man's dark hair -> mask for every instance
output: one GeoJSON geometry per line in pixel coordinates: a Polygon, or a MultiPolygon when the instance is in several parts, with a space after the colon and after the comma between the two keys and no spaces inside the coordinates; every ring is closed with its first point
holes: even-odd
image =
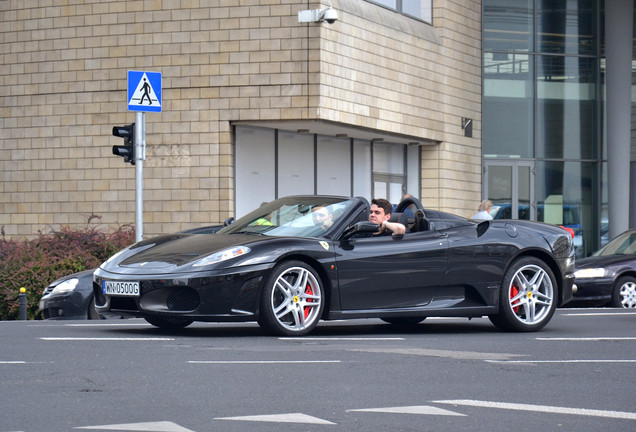
{"type": "Polygon", "coordinates": [[[379,198],[381,199],[373,199],[371,202],[372,206],[374,204],[383,209],[385,213],[385,215],[388,215],[392,213],[393,206],[392,205],[388,200],[379,198]]]}

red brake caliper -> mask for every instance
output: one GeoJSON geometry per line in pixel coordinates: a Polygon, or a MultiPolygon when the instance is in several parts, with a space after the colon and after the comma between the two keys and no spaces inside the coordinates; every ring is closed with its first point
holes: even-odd
{"type": "MultiPolygon", "coordinates": [[[[310,285],[308,283],[305,292],[306,294],[313,295],[313,291],[310,285]]],[[[306,306],[304,309],[304,317],[307,318],[309,314],[311,308],[306,306]]],[[[308,303],[313,302],[312,298],[307,300],[308,303]]]]}
{"type": "MultiPolygon", "coordinates": [[[[519,291],[518,290],[515,286],[512,286],[510,292],[510,296],[511,300],[518,295],[519,291]]],[[[513,310],[516,314],[518,312],[519,308],[519,306],[513,306],[513,310]]],[[[516,305],[517,304],[519,303],[517,299],[516,305]]]]}

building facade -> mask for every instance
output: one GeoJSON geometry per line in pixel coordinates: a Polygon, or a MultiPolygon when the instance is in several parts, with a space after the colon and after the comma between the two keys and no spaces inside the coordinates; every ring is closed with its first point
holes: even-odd
{"type": "Polygon", "coordinates": [[[89,220],[108,225],[133,223],[135,214],[135,171],[110,151],[122,142],[111,134],[112,126],[134,122],[134,115],[127,111],[127,70],[162,72],[162,112],[146,114],[146,156],[144,167],[144,235],[149,236],[218,222],[286,193],[329,193],[397,198],[407,192],[420,197],[427,206],[469,215],[480,199],[481,157],[481,2],[424,2],[414,11],[361,0],[337,0],[328,3],[339,13],[337,23],[299,23],[298,11],[327,7],[325,3],[287,0],[243,0],[238,7],[234,0],[110,1],[9,0],[1,2],[0,122],[0,225],[8,236],[29,236],[52,225],[84,226],[89,220]],[[462,119],[471,120],[472,137],[467,137],[462,119]]]}
{"type": "MultiPolygon", "coordinates": [[[[634,170],[635,150],[621,138],[608,137],[605,114],[619,97],[606,88],[605,67],[620,42],[606,43],[606,11],[634,11],[630,0],[508,0],[458,1],[335,0],[328,2],[280,0],[194,0],[113,0],[109,1],[7,0],[0,2],[0,225],[6,236],[28,236],[58,225],[84,226],[97,221],[108,227],[135,221],[135,170],[110,150],[122,140],[111,135],[112,127],[136,121],[127,108],[127,70],[162,73],[162,112],[146,114],[146,157],[143,174],[144,236],[219,223],[279,196],[309,193],[386,197],[395,203],[405,192],[419,197],[425,206],[470,217],[483,197],[493,199],[503,215],[575,226],[580,256],[591,253],[609,234],[608,229],[635,223],[616,218],[625,202],[628,216],[636,204],[633,174],[627,188],[616,194],[612,157],[634,170]],[[299,12],[332,6],[338,13],[337,22],[299,22],[299,12]]],[[[628,83],[619,78],[623,94],[631,94],[631,62],[628,83]]],[[[611,131],[624,129],[623,120],[611,131]]]]}
{"type": "Polygon", "coordinates": [[[509,0],[485,0],[483,11],[483,121],[484,195],[493,200],[504,217],[536,220],[573,227],[576,233],[575,242],[579,256],[592,254],[602,244],[636,223],[634,215],[636,180],[634,175],[636,147],[630,139],[632,103],[633,5],[632,0],[559,0],[555,1],[509,0]]]}

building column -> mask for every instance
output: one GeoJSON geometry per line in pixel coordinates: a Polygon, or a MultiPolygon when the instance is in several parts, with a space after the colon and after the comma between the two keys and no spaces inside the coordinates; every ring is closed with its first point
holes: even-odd
{"type": "Polygon", "coordinates": [[[629,228],[630,192],[630,179],[631,85],[632,42],[633,28],[633,0],[606,0],[605,5],[606,89],[607,138],[608,204],[609,234],[610,240],[629,228]]]}

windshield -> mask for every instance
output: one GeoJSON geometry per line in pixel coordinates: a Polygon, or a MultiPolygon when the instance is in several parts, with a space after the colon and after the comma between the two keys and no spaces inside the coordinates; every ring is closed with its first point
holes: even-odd
{"type": "Polygon", "coordinates": [[[629,231],[620,235],[592,255],[595,256],[605,256],[621,254],[622,255],[632,255],[636,254],[636,231],[629,231]]]}
{"type": "Polygon", "coordinates": [[[299,196],[279,199],[263,205],[258,209],[242,217],[227,227],[221,230],[218,234],[231,234],[235,233],[277,236],[309,237],[322,236],[345,214],[354,206],[355,201],[351,199],[334,197],[323,197],[299,196]]]}

